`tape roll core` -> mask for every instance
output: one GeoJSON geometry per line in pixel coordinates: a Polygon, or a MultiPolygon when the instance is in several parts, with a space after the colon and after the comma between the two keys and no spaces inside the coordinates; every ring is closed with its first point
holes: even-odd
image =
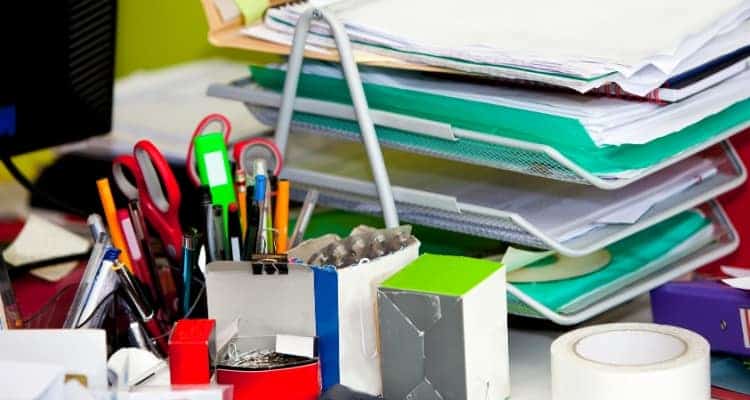
{"type": "Polygon", "coordinates": [[[683,355],[687,350],[687,343],[679,337],[669,334],[644,330],[629,330],[627,331],[609,331],[588,336],[578,341],[574,347],[576,354],[585,359],[602,364],[617,366],[646,366],[671,361],[683,355]]]}

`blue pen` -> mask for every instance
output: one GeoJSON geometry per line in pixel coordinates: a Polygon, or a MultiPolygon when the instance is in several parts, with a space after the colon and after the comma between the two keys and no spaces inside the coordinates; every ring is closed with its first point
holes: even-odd
{"type": "Polygon", "coordinates": [[[190,311],[191,305],[191,295],[192,275],[192,271],[195,258],[195,244],[194,237],[190,234],[185,234],[183,237],[183,270],[182,272],[183,290],[181,302],[181,309],[183,317],[187,317],[187,313],[190,311]]]}
{"type": "Polygon", "coordinates": [[[258,223],[258,229],[257,233],[258,237],[255,250],[256,254],[268,254],[268,233],[266,227],[267,218],[266,199],[267,177],[263,175],[257,175],[255,178],[254,202],[258,205],[259,214],[258,223]]]}

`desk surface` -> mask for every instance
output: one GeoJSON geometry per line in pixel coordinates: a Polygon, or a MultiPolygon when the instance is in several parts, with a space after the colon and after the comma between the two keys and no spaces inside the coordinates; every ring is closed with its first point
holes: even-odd
{"type": "MultiPolygon", "coordinates": [[[[550,386],[550,346],[553,341],[564,332],[563,330],[523,329],[512,327],[510,331],[510,363],[511,385],[511,400],[547,400],[551,399],[550,386]]],[[[651,322],[652,319],[648,295],[644,295],[629,303],[608,312],[585,325],[599,324],[615,322],[651,322]]]]}

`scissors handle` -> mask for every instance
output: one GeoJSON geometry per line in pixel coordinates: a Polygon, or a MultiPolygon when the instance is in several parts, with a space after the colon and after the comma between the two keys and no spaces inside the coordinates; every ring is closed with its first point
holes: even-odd
{"type": "Polygon", "coordinates": [[[115,183],[121,192],[130,200],[138,199],[139,194],[139,188],[142,183],[142,177],[135,158],[129,155],[121,155],[114,158],[112,165],[112,172],[115,183]],[[135,181],[134,185],[125,175],[124,170],[128,171],[135,181]]]}
{"type": "Polygon", "coordinates": [[[193,150],[195,137],[202,134],[211,123],[215,122],[221,125],[221,133],[223,131],[225,143],[228,144],[232,128],[230,121],[223,115],[218,113],[214,113],[208,115],[201,120],[194,131],[191,138],[187,152],[186,163],[188,175],[193,184],[197,187],[200,186],[200,180],[198,175],[194,152],[193,150]]]}
{"type": "Polygon", "coordinates": [[[277,145],[272,139],[261,137],[255,137],[238,142],[234,144],[233,154],[235,162],[248,174],[252,174],[252,165],[247,165],[247,158],[246,154],[250,154],[254,149],[260,149],[270,157],[267,161],[268,167],[273,169],[273,175],[279,175],[283,166],[283,157],[277,145]]]}
{"type": "Polygon", "coordinates": [[[179,218],[179,209],[181,201],[181,193],[178,183],[170,166],[162,154],[154,144],[146,140],[137,142],[134,148],[134,156],[141,174],[143,183],[139,188],[139,194],[145,217],[161,238],[171,258],[177,260],[181,258],[181,251],[182,230],[179,218]]]}

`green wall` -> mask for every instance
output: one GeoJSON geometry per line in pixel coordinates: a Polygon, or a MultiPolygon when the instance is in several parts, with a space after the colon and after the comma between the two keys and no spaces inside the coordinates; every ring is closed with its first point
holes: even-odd
{"type": "Polygon", "coordinates": [[[267,63],[277,58],[272,56],[245,51],[215,48],[208,43],[207,37],[208,27],[200,0],[119,0],[116,64],[116,76],[121,77],[140,69],[151,69],[192,60],[215,57],[223,57],[250,63],[267,63]]]}

